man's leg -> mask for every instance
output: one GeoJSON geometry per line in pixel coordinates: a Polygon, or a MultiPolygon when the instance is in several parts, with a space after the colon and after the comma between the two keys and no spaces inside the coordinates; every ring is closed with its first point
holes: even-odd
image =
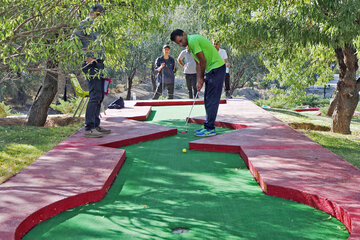
{"type": "Polygon", "coordinates": [[[160,96],[161,94],[162,96],[162,83],[161,82],[159,83],[158,84],[155,94],[153,98],[153,100],[157,100],[160,96]]]}
{"type": "Polygon", "coordinates": [[[189,99],[192,99],[193,98],[192,83],[192,79],[190,74],[185,74],[186,84],[188,91],[189,99]]]}
{"type": "Polygon", "coordinates": [[[85,119],[85,129],[87,132],[86,131],[85,135],[89,135],[91,137],[100,137],[103,135],[102,134],[96,131],[92,131],[98,126],[96,124],[101,120],[97,120],[98,116],[98,106],[101,105],[101,102],[103,98],[104,83],[100,80],[98,74],[97,76],[98,69],[97,69],[92,65],[85,68],[83,72],[87,75],[89,94],[89,99],[86,110],[85,119]]]}
{"type": "Polygon", "coordinates": [[[204,99],[206,112],[206,120],[204,123],[204,127],[209,130],[211,130],[215,129],[215,122],[219,105],[220,97],[221,99],[222,88],[225,76],[225,73],[226,69],[224,64],[223,66],[213,70],[206,74],[205,85],[205,95],[204,99]]]}
{"type": "Polygon", "coordinates": [[[100,126],[100,119],[99,115],[100,117],[101,107],[101,103],[103,102],[104,96],[104,82],[105,82],[104,78],[100,77],[102,78],[98,79],[99,85],[98,87],[100,90],[99,96],[100,100],[99,104],[96,106],[96,110],[95,125],[96,128],[100,126]]]}
{"type": "Polygon", "coordinates": [[[230,74],[228,73],[226,73],[225,78],[225,90],[226,98],[232,98],[232,97],[230,93],[230,74]]]}
{"type": "Polygon", "coordinates": [[[197,86],[196,88],[197,80],[197,76],[196,74],[192,74],[191,77],[191,82],[193,90],[193,94],[194,98],[196,97],[197,93],[197,86]]]}
{"type": "Polygon", "coordinates": [[[166,87],[168,91],[168,99],[173,99],[174,97],[174,83],[168,83],[170,84],[166,84],[166,87]]]}

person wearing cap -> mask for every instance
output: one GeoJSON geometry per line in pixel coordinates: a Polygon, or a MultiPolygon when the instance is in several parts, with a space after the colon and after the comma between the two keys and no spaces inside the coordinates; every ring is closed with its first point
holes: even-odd
{"type": "Polygon", "coordinates": [[[231,99],[232,97],[230,93],[230,75],[229,71],[230,65],[228,61],[228,57],[227,53],[225,49],[220,48],[220,43],[218,40],[214,40],[213,43],[214,47],[216,48],[219,53],[219,54],[224,61],[226,65],[226,73],[224,83],[225,81],[225,87],[224,87],[226,98],[230,98],[231,99]]]}
{"type": "Polygon", "coordinates": [[[177,59],[178,63],[184,68],[183,72],[185,76],[187,88],[188,88],[189,98],[192,99],[197,96],[196,81],[197,77],[196,76],[196,63],[190,52],[189,53],[188,48],[184,49],[179,55],[177,59]]]}
{"type": "Polygon", "coordinates": [[[195,130],[195,136],[202,137],[212,136],[216,135],[215,126],[215,122],[217,114],[226,71],[225,63],[212,43],[204,37],[200,35],[188,35],[180,29],[175,29],[170,36],[170,40],[183,47],[187,47],[194,58],[196,62],[197,78],[197,91],[200,91],[205,83],[205,87],[204,104],[206,112],[206,118],[203,128],[195,130]]]}
{"type": "Polygon", "coordinates": [[[104,98],[104,80],[103,73],[105,57],[105,49],[101,42],[101,38],[94,26],[94,21],[97,20],[100,15],[104,14],[104,9],[100,4],[91,5],[89,16],[81,22],[79,28],[74,31],[73,36],[77,36],[80,41],[82,46],[82,50],[84,54],[85,61],[83,62],[82,69],[88,82],[89,96],[89,100],[86,111],[85,120],[85,130],[84,137],[103,137],[103,135],[111,132],[110,130],[100,127],[100,114],[101,104],[104,98]]]}
{"type": "Polygon", "coordinates": [[[175,77],[176,67],[174,58],[173,58],[169,55],[170,51],[170,46],[168,45],[164,45],[162,49],[163,55],[163,56],[157,58],[155,62],[155,69],[158,73],[157,77],[158,85],[154,95],[153,99],[158,99],[163,92],[163,91],[165,87],[168,91],[168,99],[173,99],[174,97],[174,89],[175,77]]]}

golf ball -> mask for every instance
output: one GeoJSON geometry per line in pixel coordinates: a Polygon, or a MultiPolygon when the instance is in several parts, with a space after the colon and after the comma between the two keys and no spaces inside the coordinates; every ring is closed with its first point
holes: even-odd
{"type": "Polygon", "coordinates": [[[184,154],[186,152],[186,148],[183,148],[182,152],[183,150],[184,154]]]}

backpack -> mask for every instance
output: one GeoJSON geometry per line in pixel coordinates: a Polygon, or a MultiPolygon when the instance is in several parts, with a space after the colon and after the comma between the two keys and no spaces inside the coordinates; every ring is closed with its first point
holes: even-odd
{"type": "Polygon", "coordinates": [[[116,100],[109,104],[108,109],[119,109],[124,108],[124,101],[122,97],[120,97],[120,98],[116,100]]]}

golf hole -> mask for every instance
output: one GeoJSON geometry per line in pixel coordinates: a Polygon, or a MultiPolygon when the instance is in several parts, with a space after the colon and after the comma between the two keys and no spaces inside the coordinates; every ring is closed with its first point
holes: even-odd
{"type": "Polygon", "coordinates": [[[190,230],[186,228],[176,228],[172,230],[172,233],[175,234],[181,234],[189,232],[190,230]]]}

